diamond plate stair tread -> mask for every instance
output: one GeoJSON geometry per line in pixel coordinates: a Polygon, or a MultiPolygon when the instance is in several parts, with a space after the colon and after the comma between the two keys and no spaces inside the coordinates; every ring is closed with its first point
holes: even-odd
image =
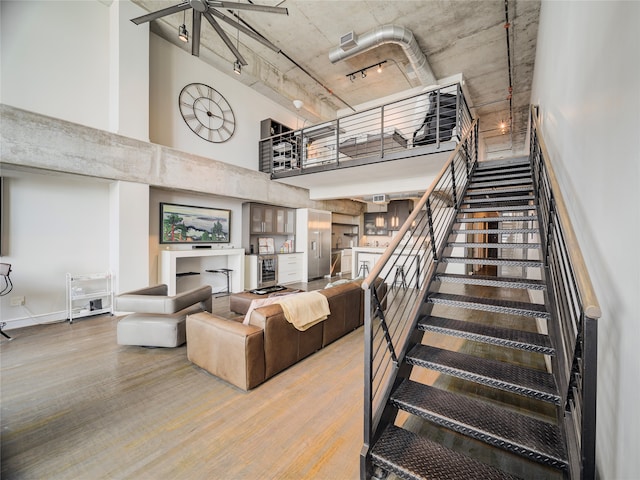
{"type": "Polygon", "coordinates": [[[504,180],[513,180],[524,179],[531,180],[531,174],[530,169],[529,171],[513,172],[508,172],[488,174],[474,174],[471,178],[473,182],[490,182],[504,180]]]}
{"type": "Polygon", "coordinates": [[[480,242],[449,242],[448,245],[449,247],[458,248],[485,248],[508,249],[536,249],[540,248],[540,244],[536,243],[502,243],[480,242]]]}
{"type": "Polygon", "coordinates": [[[440,317],[429,316],[419,319],[417,327],[423,331],[429,331],[458,337],[480,342],[549,355],[553,355],[555,351],[552,347],[548,336],[538,333],[480,324],[469,321],[464,321],[440,317]]]}
{"type": "Polygon", "coordinates": [[[511,195],[509,196],[493,198],[471,198],[463,202],[466,203],[493,203],[514,202],[518,202],[531,201],[535,200],[535,196],[531,195],[511,195]]]}
{"type": "Polygon", "coordinates": [[[542,290],[546,289],[545,283],[541,280],[528,279],[512,277],[502,277],[478,275],[470,275],[446,273],[436,274],[436,280],[442,282],[489,286],[501,288],[516,288],[542,290]]]}
{"type": "Polygon", "coordinates": [[[471,189],[485,188],[489,187],[514,186],[516,185],[521,186],[527,185],[531,188],[533,187],[532,183],[531,178],[524,178],[522,179],[516,179],[504,180],[489,182],[477,182],[473,180],[470,181],[468,188],[471,189]],[[489,183],[489,185],[486,184],[489,183]]]}
{"type": "Polygon", "coordinates": [[[524,163],[505,166],[486,166],[481,163],[475,165],[477,165],[474,171],[474,174],[483,173],[492,173],[509,172],[521,170],[531,170],[531,164],[528,162],[524,163]]]}
{"type": "Polygon", "coordinates": [[[444,257],[440,260],[445,263],[471,264],[478,265],[512,266],[531,268],[539,268],[543,267],[543,262],[538,260],[515,259],[505,258],[488,258],[484,257],[482,258],[466,257],[444,257]]]}
{"type": "Polygon", "coordinates": [[[393,425],[389,425],[383,432],[381,436],[372,449],[371,454],[372,463],[405,479],[415,479],[426,480],[441,479],[496,480],[517,478],[490,466],[447,448],[424,437],[393,425]]]}
{"type": "Polygon", "coordinates": [[[535,215],[531,215],[529,216],[507,216],[485,217],[474,217],[466,218],[456,217],[455,223],[479,223],[502,222],[506,221],[517,222],[522,222],[537,221],[538,217],[535,215]]]}
{"type": "Polygon", "coordinates": [[[467,229],[469,230],[456,229],[452,230],[452,234],[512,234],[539,234],[538,229],[523,228],[515,229],[509,229],[506,228],[502,229],[467,229]]]}
{"type": "Polygon", "coordinates": [[[465,196],[492,195],[510,194],[521,193],[530,193],[534,190],[532,185],[525,188],[521,186],[513,187],[495,188],[491,188],[485,187],[474,189],[469,189],[465,192],[465,196]]]}
{"type": "Polygon", "coordinates": [[[567,455],[559,428],[555,425],[504,409],[486,402],[411,381],[406,379],[391,396],[391,402],[397,407],[449,429],[546,465],[566,470],[568,466],[567,455]]]}
{"type": "Polygon", "coordinates": [[[461,214],[466,213],[489,212],[512,211],[521,212],[535,210],[538,208],[534,205],[504,205],[502,206],[477,206],[464,208],[460,208],[458,213],[461,214]]]}
{"type": "Polygon", "coordinates": [[[552,375],[546,372],[532,369],[462,353],[445,350],[417,343],[406,356],[407,363],[427,368],[470,381],[495,388],[557,404],[561,401],[552,375]]]}
{"type": "Polygon", "coordinates": [[[460,308],[475,309],[484,311],[534,317],[539,318],[549,318],[550,316],[546,309],[545,305],[523,302],[487,298],[483,297],[476,297],[444,293],[430,293],[428,297],[428,302],[436,304],[442,304],[460,308]]]}

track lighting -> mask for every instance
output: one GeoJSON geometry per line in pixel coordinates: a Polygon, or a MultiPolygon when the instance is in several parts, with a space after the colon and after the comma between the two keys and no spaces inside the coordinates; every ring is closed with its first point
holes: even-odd
{"type": "Polygon", "coordinates": [[[345,76],[350,79],[353,82],[355,79],[357,74],[360,74],[363,79],[367,77],[367,70],[376,67],[376,71],[379,73],[383,72],[382,71],[382,65],[388,61],[384,59],[384,61],[368,66],[356,71],[350,73],[345,76]]]}
{"type": "MultiPolygon", "coordinates": [[[[238,57],[234,63],[234,73],[238,75],[242,74],[241,73],[241,68],[242,66],[238,57]]],[[[239,52],[239,28],[237,29],[236,44],[236,51],[239,52]]],[[[238,20],[240,20],[240,16],[238,12],[237,16],[238,20]]]]}

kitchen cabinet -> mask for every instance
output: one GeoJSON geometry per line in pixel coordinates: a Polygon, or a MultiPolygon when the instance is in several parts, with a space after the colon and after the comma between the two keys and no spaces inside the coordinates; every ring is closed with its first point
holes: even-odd
{"type": "Polygon", "coordinates": [[[387,226],[387,220],[386,213],[382,212],[376,213],[364,213],[364,232],[367,236],[371,235],[375,235],[386,236],[389,234],[387,226]]]}
{"type": "Polygon", "coordinates": [[[413,209],[413,200],[395,200],[390,202],[389,203],[387,209],[387,223],[390,231],[397,231],[406,221],[413,209]]]}
{"type": "Polygon", "coordinates": [[[243,213],[248,214],[250,219],[249,227],[249,234],[295,235],[295,223],[296,213],[295,209],[262,204],[250,203],[243,213]]]}
{"type": "Polygon", "coordinates": [[[303,253],[292,253],[288,254],[278,254],[277,274],[278,284],[285,284],[302,282],[303,258],[303,253]]]}
{"type": "Polygon", "coordinates": [[[295,223],[296,213],[295,209],[292,209],[280,207],[276,207],[275,214],[276,221],[275,226],[275,233],[284,235],[295,234],[295,223]]]}
{"type": "Polygon", "coordinates": [[[267,233],[274,233],[274,207],[270,206],[255,204],[251,204],[250,209],[250,219],[251,217],[250,230],[250,234],[267,233]]]}

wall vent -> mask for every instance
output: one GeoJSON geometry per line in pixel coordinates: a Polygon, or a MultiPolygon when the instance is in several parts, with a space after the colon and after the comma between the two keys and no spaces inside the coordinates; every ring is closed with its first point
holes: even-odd
{"type": "Polygon", "coordinates": [[[382,204],[382,203],[386,203],[387,199],[386,195],[384,194],[375,194],[377,195],[373,195],[373,203],[382,204]]]}
{"type": "Polygon", "coordinates": [[[357,46],[357,37],[353,31],[346,33],[340,37],[340,48],[344,51],[349,50],[357,46]]]}

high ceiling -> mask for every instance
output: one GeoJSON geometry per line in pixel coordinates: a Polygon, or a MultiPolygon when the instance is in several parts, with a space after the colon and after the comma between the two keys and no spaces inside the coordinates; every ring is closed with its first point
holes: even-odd
{"type": "MultiPolygon", "coordinates": [[[[473,114],[480,118],[480,131],[486,142],[488,157],[507,157],[524,152],[540,5],[536,0],[419,0],[236,0],[242,3],[287,7],[288,15],[240,11],[240,20],[280,48],[279,54],[241,33],[239,37],[240,51],[249,64],[237,79],[295,112],[292,100],[299,99],[305,103],[300,113],[313,123],[333,118],[351,107],[422,85],[401,45],[387,43],[336,63],[330,61],[329,52],[339,47],[341,37],[350,32],[360,36],[385,25],[397,25],[412,32],[435,77],[439,80],[461,73],[464,78],[473,114]],[[382,72],[369,71],[365,78],[348,79],[347,74],[385,60],[382,72]],[[505,5],[508,11],[509,29],[505,28],[506,20],[505,5]],[[500,129],[502,121],[508,126],[500,129]]],[[[235,58],[208,22],[202,21],[200,59],[231,75],[235,58]]],[[[177,31],[184,18],[181,11],[151,22],[151,31],[190,52],[192,46],[179,41],[177,31]]],[[[132,0],[144,9],[153,12],[180,2],[170,0],[132,0]]],[[[237,30],[220,21],[223,28],[236,43],[237,30]]],[[[186,27],[192,33],[191,10],[187,10],[186,27]]]]}

